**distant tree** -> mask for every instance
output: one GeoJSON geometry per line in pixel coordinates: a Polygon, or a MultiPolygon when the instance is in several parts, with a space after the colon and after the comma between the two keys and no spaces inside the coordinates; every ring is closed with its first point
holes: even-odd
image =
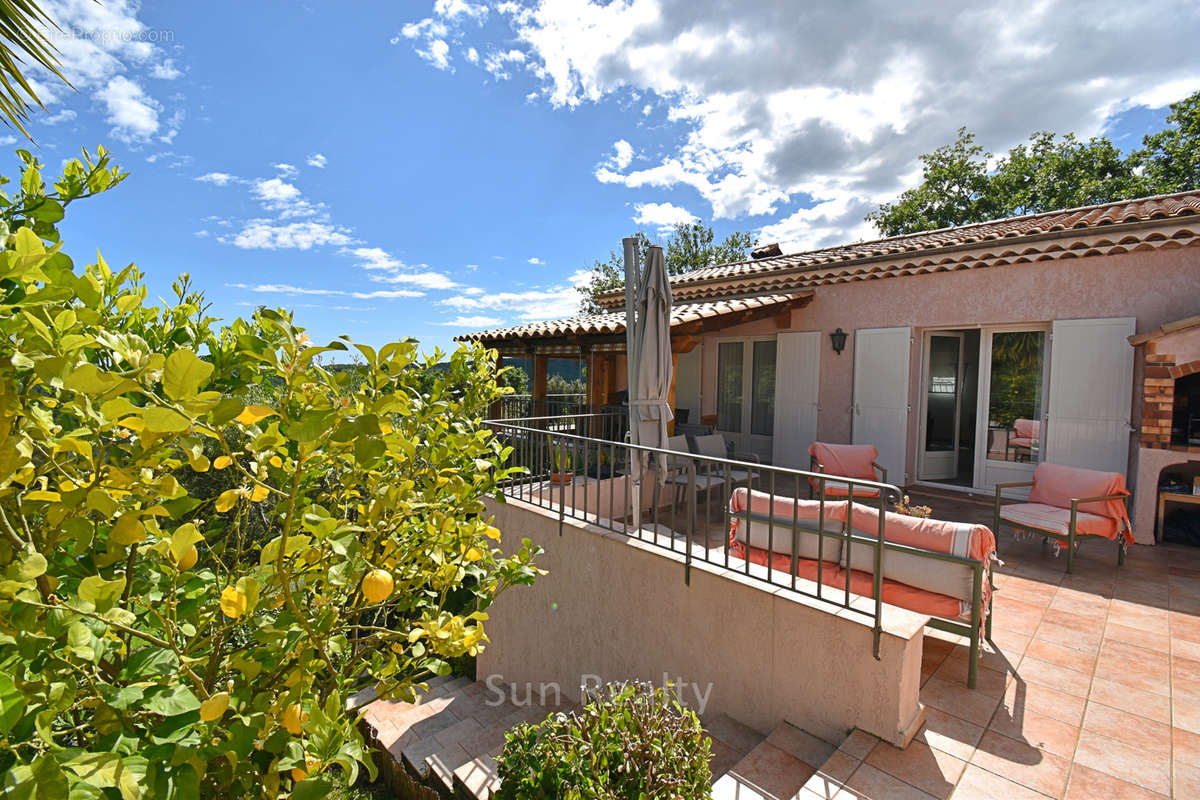
{"type": "Polygon", "coordinates": [[[528,394],[530,390],[530,376],[523,367],[515,365],[506,365],[498,378],[499,385],[511,388],[514,394],[528,394]]]}
{"type": "MultiPolygon", "coordinates": [[[[711,227],[696,223],[679,223],[664,245],[664,260],[669,275],[677,275],[699,268],[744,260],[757,244],[757,238],[748,232],[733,232],[718,243],[714,243],[715,235],[711,227]]],[[[582,295],[581,310],[587,313],[602,313],[606,311],[595,301],[599,294],[624,286],[625,279],[623,254],[611,250],[608,261],[595,261],[589,283],[579,288],[582,295]]],[[[643,256],[652,242],[643,231],[632,235],[639,240],[639,251],[643,256]]]]}
{"type": "Polygon", "coordinates": [[[59,30],[51,18],[35,3],[25,0],[0,0],[0,119],[29,136],[22,123],[28,120],[29,110],[34,106],[45,108],[24,73],[31,65],[40,66],[61,81],[70,85],[59,71],[57,50],[46,34],[49,29],[59,30]]]}
{"type": "Polygon", "coordinates": [[[1094,204],[1148,193],[1147,182],[1135,172],[1134,166],[1107,137],[1096,137],[1082,143],[1071,133],[1059,139],[1053,132],[1042,131],[1031,135],[1028,145],[1022,144],[1011,149],[990,178],[989,190],[999,217],[1039,213],[1094,204]]]}
{"type": "Polygon", "coordinates": [[[882,204],[879,209],[868,214],[866,219],[874,223],[885,237],[959,225],[997,217],[998,207],[992,192],[988,172],[988,161],[992,155],[975,142],[975,136],[964,127],[959,129],[956,141],[921,156],[923,167],[922,182],[916,187],[904,191],[895,202],[882,204]]]}
{"type": "Polygon", "coordinates": [[[1158,194],[1200,189],[1200,91],[1170,106],[1167,120],[1169,127],[1159,132],[1145,136],[1143,140],[1143,148],[1132,154],[1131,159],[1142,173],[1150,192],[1158,194]]]}
{"type": "Polygon", "coordinates": [[[989,170],[991,154],[975,143],[974,135],[961,127],[955,142],[922,156],[922,182],[866,216],[885,237],[985,221],[992,219],[1114,201],[1133,197],[1200,189],[1200,91],[1170,106],[1166,129],[1144,136],[1142,148],[1125,157],[1107,137],[1096,137],[1082,143],[1073,133],[1060,137],[1046,130],[1032,134],[1027,144],[1018,145],[989,170]]]}

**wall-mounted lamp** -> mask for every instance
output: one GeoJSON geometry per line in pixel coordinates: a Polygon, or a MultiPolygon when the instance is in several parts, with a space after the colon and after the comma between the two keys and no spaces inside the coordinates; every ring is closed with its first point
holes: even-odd
{"type": "Polygon", "coordinates": [[[840,354],[844,349],[846,344],[848,334],[839,327],[830,334],[833,349],[836,354],[840,354]]]}

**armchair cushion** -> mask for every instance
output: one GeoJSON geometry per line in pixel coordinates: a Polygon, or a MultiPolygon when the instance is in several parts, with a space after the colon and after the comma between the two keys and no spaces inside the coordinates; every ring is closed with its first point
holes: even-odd
{"type": "Polygon", "coordinates": [[[809,449],[810,455],[815,458],[827,473],[846,477],[870,480],[879,480],[873,464],[878,459],[878,450],[872,445],[851,445],[814,442],[809,449]]]}
{"type": "MultiPolygon", "coordinates": [[[[1029,503],[1038,503],[1070,509],[1071,499],[1097,497],[1111,495],[1127,495],[1123,477],[1120,473],[1099,471],[1044,462],[1038,465],[1033,476],[1034,485],[1030,492],[1029,503]]],[[[1115,520],[1124,520],[1126,516],[1124,503],[1118,499],[1079,505],[1079,511],[1110,517],[1115,520]]]]}
{"type": "MultiPolygon", "coordinates": [[[[1000,520],[1022,527],[1030,527],[1051,532],[1064,537],[1069,535],[1070,515],[1069,508],[1039,503],[1019,503],[1001,506],[1000,520]]],[[[1119,522],[1109,517],[1080,511],[1076,516],[1077,534],[1102,536],[1111,539],[1116,539],[1119,522]]]]}
{"type": "Polygon", "coordinates": [[[1025,419],[1016,419],[1014,425],[1014,430],[1015,438],[1009,441],[1014,444],[1018,439],[1023,440],[1027,447],[1029,442],[1035,442],[1039,439],[1040,431],[1040,421],[1025,419]]]}

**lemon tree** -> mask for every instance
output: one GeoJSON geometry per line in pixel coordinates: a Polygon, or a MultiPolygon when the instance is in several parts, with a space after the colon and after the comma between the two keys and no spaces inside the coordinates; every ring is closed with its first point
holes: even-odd
{"type": "Polygon", "coordinates": [[[486,609],[500,591],[535,578],[533,546],[503,554],[481,499],[495,492],[507,452],[479,422],[498,394],[493,354],[480,348],[460,348],[433,377],[410,340],[375,348],[345,340],[314,347],[286,312],[262,310],[224,326],[208,316],[203,297],[182,277],[171,302],[153,306],[136,267],[113,270],[102,260],[80,268],[64,253],[56,226],[70,202],[108,190],[125,178],[103,150],[66,164],[62,176],[47,186],[37,161],[24,152],[20,182],[0,202],[0,571],[0,790],[24,798],[320,797],[372,766],[357,728],[359,690],[373,685],[383,697],[411,698],[423,679],[448,672],[447,660],[477,653],[486,643],[486,609]],[[319,361],[332,353],[352,354],[361,366],[355,371],[325,369],[319,361]]]}

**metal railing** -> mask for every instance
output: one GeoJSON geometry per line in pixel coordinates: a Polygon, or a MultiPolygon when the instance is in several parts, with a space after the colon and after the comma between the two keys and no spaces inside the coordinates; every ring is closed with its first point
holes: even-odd
{"type": "Polygon", "coordinates": [[[586,393],[553,393],[546,396],[541,409],[536,408],[532,394],[509,394],[502,398],[500,408],[500,419],[525,419],[537,416],[563,416],[585,413],[594,410],[589,406],[586,393]]]}
{"type": "Polygon", "coordinates": [[[684,555],[684,581],[689,583],[694,560],[736,571],[773,587],[782,587],[873,619],[875,655],[878,659],[882,627],[882,554],[884,549],[915,550],[885,541],[884,530],[887,509],[903,498],[900,488],[892,484],[632,444],[613,434],[627,425],[625,408],[560,417],[549,416],[490,421],[486,423],[511,449],[507,465],[520,470],[502,484],[503,494],[557,514],[561,523],[566,519],[580,520],[684,555]],[[827,584],[823,555],[836,546],[845,550],[841,563],[849,565],[852,547],[870,547],[873,555],[873,605],[868,612],[851,592],[852,569],[845,569],[845,587],[827,584]],[[870,537],[847,522],[827,526],[826,485],[834,484],[846,494],[836,499],[869,503],[878,509],[878,530],[870,537]],[[798,518],[798,504],[792,503],[791,518],[776,513],[776,499],[803,499],[802,489],[820,504],[815,528],[798,518]],[[817,535],[816,585],[797,576],[801,536],[817,535]],[[754,566],[750,558],[750,523],[767,525],[767,564],[754,566]],[[731,552],[730,522],[735,518],[746,526],[745,559],[731,552]],[[786,573],[774,565],[775,543],[791,536],[790,567],[786,573]],[[730,493],[741,486],[747,489],[745,510],[731,511],[730,493]],[[753,510],[765,494],[767,514],[753,510]],[[642,464],[640,485],[637,476],[639,459],[642,464]]]}

